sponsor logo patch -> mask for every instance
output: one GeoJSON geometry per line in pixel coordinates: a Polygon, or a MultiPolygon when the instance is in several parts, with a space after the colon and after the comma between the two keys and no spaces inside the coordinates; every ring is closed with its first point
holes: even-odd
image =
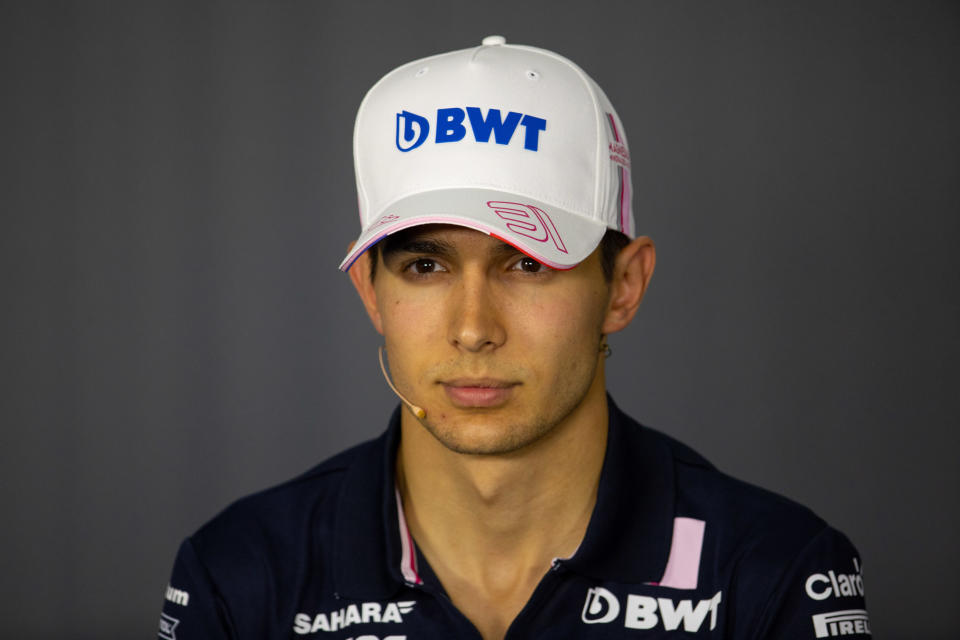
{"type": "Polygon", "coordinates": [[[619,599],[610,591],[601,587],[595,587],[588,590],[580,620],[586,624],[610,623],[622,619],[624,628],[648,630],[661,626],[667,631],[682,630],[686,632],[698,632],[710,616],[709,629],[715,630],[723,591],[719,591],[711,598],[694,602],[692,599],[675,600],[670,598],[645,596],[632,594],[627,595],[625,606],[621,607],[619,599]]]}
{"type": "Polygon", "coordinates": [[[846,610],[814,615],[812,617],[815,634],[817,638],[824,638],[851,635],[871,635],[867,611],[860,609],[846,610]]]}
{"type": "Polygon", "coordinates": [[[162,613],[159,623],[159,633],[158,631],[159,638],[166,640],[176,640],[175,629],[179,623],[179,620],[164,613],[162,613]]]}
{"type": "Polygon", "coordinates": [[[609,159],[628,169],[631,167],[630,155],[626,145],[620,142],[611,142],[608,144],[609,154],[609,159]]]}
{"type": "Polygon", "coordinates": [[[180,605],[185,607],[188,606],[189,598],[189,593],[175,588],[168,584],[165,594],[165,599],[175,604],[180,605]]]}
{"type": "Polygon", "coordinates": [[[385,225],[389,224],[399,219],[399,216],[392,214],[387,214],[382,217],[377,223],[371,226],[371,228],[376,228],[385,225]]]}
{"type": "Polygon", "coordinates": [[[552,242],[559,252],[569,253],[555,225],[549,215],[541,209],[532,205],[512,202],[491,201],[486,203],[501,219],[505,220],[507,229],[513,233],[542,243],[552,242]]]}
{"type": "MultiPolygon", "coordinates": [[[[539,149],[539,135],[547,126],[547,120],[532,115],[509,111],[504,116],[499,108],[488,108],[486,115],[477,107],[450,107],[437,109],[434,121],[434,142],[439,144],[459,142],[465,139],[469,128],[476,143],[489,143],[492,136],[494,143],[501,145],[509,145],[518,129],[523,128],[523,148],[535,152],[539,149]]],[[[427,117],[406,110],[402,110],[396,114],[396,148],[402,152],[409,152],[421,146],[428,139],[431,129],[431,123],[427,117]]]]}
{"type": "Polygon", "coordinates": [[[830,598],[840,598],[858,596],[862,598],[865,594],[861,567],[857,558],[852,558],[854,573],[845,574],[830,570],[826,573],[816,573],[809,575],[805,582],[805,589],[807,596],[814,600],[821,601],[830,598]]]}
{"type": "Polygon", "coordinates": [[[616,619],[619,615],[620,609],[620,605],[617,599],[611,592],[604,588],[600,587],[596,587],[588,590],[586,599],[581,617],[582,621],[587,624],[608,623],[616,619]]]}
{"type": "MultiPolygon", "coordinates": [[[[294,619],[293,631],[300,635],[316,633],[321,631],[328,632],[338,631],[353,624],[388,623],[403,623],[403,615],[409,614],[415,606],[416,601],[397,601],[384,604],[377,602],[366,602],[358,604],[352,604],[338,610],[311,615],[304,613],[298,613],[294,619]]],[[[406,636],[389,636],[383,640],[399,640],[406,636]]],[[[374,638],[374,636],[359,636],[365,640],[374,638]]]]}

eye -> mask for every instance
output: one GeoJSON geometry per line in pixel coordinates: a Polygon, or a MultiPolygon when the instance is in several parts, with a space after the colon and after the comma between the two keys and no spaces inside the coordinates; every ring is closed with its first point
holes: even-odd
{"type": "Polygon", "coordinates": [[[409,264],[406,269],[415,274],[426,274],[443,271],[446,271],[441,265],[431,258],[419,258],[409,264]]]}
{"type": "Polygon", "coordinates": [[[516,262],[512,268],[514,270],[518,270],[529,273],[539,273],[548,269],[541,263],[532,258],[525,256],[516,262]]]}

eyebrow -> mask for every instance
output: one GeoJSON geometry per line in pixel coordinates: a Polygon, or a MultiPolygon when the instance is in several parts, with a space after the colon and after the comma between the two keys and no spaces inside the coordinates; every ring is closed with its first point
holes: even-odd
{"type": "Polygon", "coordinates": [[[518,254],[527,255],[515,247],[502,241],[490,250],[490,254],[496,257],[507,256],[518,254]]]}
{"type": "Polygon", "coordinates": [[[453,245],[442,240],[420,237],[414,237],[407,239],[399,238],[392,242],[388,240],[383,246],[382,251],[384,259],[395,256],[400,253],[425,254],[434,255],[441,257],[448,257],[455,253],[455,249],[453,245]]]}
{"type": "MultiPolygon", "coordinates": [[[[384,261],[395,258],[400,254],[416,254],[436,256],[442,258],[449,258],[457,253],[456,246],[452,243],[440,239],[427,236],[418,236],[412,235],[407,237],[389,237],[383,242],[382,253],[384,261]]],[[[498,258],[523,254],[523,252],[511,245],[501,241],[489,249],[489,254],[494,258],[498,258]]]]}

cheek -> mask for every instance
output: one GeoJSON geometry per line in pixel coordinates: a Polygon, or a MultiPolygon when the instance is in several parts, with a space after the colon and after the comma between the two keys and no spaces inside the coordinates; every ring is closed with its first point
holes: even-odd
{"type": "Polygon", "coordinates": [[[379,310],[382,320],[384,336],[391,368],[399,378],[406,378],[410,375],[407,369],[421,367],[421,360],[428,360],[436,356],[430,352],[436,345],[440,319],[438,305],[412,296],[388,296],[380,299],[379,310]]]}
{"type": "Polygon", "coordinates": [[[426,330],[432,322],[431,315],[436,309],[436,305],[415,296],[390,295],[379,298],[378,308],[386,335],[402,336],[404,340],[426,330]]]}
{"type": "Polygon", "coordinates": [[[512,337],[540,359],[557,363],[563,368],[585,358],[592,358],[599,344],[603,317],[605,292],[587,289],[573,291],[561,296],[535,296],[526,300],[515,309],[512,337]]]}

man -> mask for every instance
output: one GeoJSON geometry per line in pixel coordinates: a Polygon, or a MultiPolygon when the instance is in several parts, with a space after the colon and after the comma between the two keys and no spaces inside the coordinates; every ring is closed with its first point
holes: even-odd
{"type": "Polygon", "coordinates": [[[492,35],[480,47],[411,62],[386,75],[365,97],[356,119],[355,156],[363,231],[343,262],[376,330],[382,334],[395,390],[402,400],[383,437],[338,455],[297,479],[235,504],[182,544],[167,592],[159,633],[162,638],[341,638],[345,639],[500,638],[808,638],[869,634],[859,557],[847,539],[800,505],[724,476],[691,449],[624,416],[605,392],[606,336],[628,327],[654,273],[653,241],[635,233],[630,203],[630,157],[622,123],[601,89],[572,62],[547,51],[508,44],[492,35]]]}

